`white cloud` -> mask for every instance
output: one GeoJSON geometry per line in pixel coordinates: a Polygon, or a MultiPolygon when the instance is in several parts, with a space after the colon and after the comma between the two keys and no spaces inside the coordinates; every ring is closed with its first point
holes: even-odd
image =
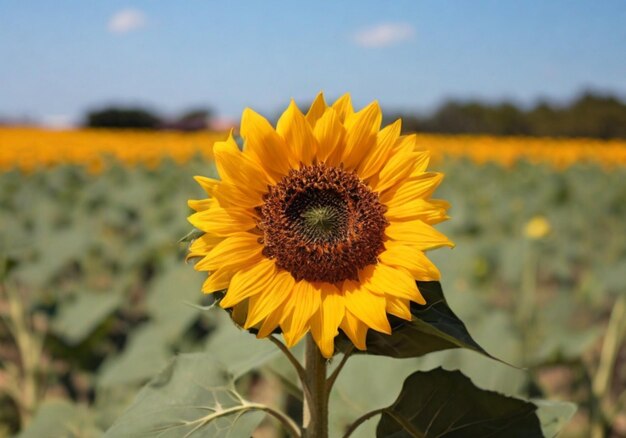
{"type": "Polygon", "coordinates": [[[108,29],[111,33],[122,34],[130,32],[141,28],[145,26],[147,21],[145,15],[142,11],[134,9],[123,9],[114,14],[108,22],[108,29]]]}
{"type": "Polygon", "coordinates": [[[405,23],[384,23],[359,31],[353,35],[353,39],[356,44],[362,47],[371,48],[388,47],[412,39],[415,34],[415,30],[412,25],[405,23]]]}

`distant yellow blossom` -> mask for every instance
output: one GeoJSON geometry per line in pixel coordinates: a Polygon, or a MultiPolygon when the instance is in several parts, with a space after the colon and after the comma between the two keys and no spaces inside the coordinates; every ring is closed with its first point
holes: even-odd
{"type": "Polygon", "coordinates": [[[549,221],[543,216],[536,216],[526,223],[524,230],[525,235],[530,239],[535,240],[541,239],[547,235],[551,231],[551,227],[549,221]]]}
{"type": "Polygon", "coordinates": [[[109,159],[113,159],[128,165],[140,164],[153,167],[159,164],[163,159],[168,157],[179,163],[186,162],[198,154],[208,159],[212,159],[212,145],[215,141],[225,138],[225,134],[202,131],[190,133],[166,131],[101,130],[89,129],[81,130],[59,131],[31,128],[0,128],[0,171],[16,168],[26,171],[31,171],[61,164],[72,164],[83,165],[95,172],[101,170],[109,159]]]}
{"type": "MultiPolygon", "coordinates": [[[[89,130],[52,131],[34,128],[19,128],[1,127],[0,132],[0,171],[16,168],[29,171],[61,164],[74,164],[83,165],[94,171],[100,171],[110,157],[129,165],[141,164],[155,167],[164,157],[169,157],[183,164],[198,153],[208,159],[212,158],[211,144],[226,137],[223,133],[204,132],[186,133],[163,131],[151,132],[137,131],[89,130]]],[[[417,134],[417,142],[420,148],[430,150],[434,162],[447,158],[468,158],[479,164],[491,162],[510,167],[522,160],[537,164],[545,163],[561,170],[577,163],[594,163],[609,169],[618,166],[626,166],[626,141],[620,140],[528,138],[458,135],[441,135],[417,134]]]]}

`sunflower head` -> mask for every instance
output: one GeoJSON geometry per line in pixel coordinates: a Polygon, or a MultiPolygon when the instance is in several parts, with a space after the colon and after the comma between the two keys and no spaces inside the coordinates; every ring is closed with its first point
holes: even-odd
{"type": "Polygon", "coordinates": [[[347,93],[329,107],[320,93],[305,116],[292,101],[275,128],[264,118],[248,108],[243,112],[240,131],[245,143],[241,151],[232,136],[214,145],[214,157],[221,180],[195,177],[208,194],[208,199],[188,201],[194,211],[188,221],[205,233],[190,245],[189,257],[199,258],[194,268],[210,273],[202,288],[205,293],[226,291],[220,306],[232,309],[232,318],[246,329],[256,328],[258,338],[267,336],[280,327],[289,346],[295,345],[309,330],[324,356],[331,357],[334,351],[334,339],[341,328],[358,349],[364,349],[368,329],[391,333],[387,313],[410,320],[410,301],[426,304],[414,281],[439,280],[439,272],[423,253],[430,249],[453,244],[432,226],[446,219],[447,202],[430,198],[442,178],[442,174],[426,171],[430,153],[419,148],[414,135],[400,135],[400,120],[380,130],[382,114],[376,101],[355,113],[347,93]]]}

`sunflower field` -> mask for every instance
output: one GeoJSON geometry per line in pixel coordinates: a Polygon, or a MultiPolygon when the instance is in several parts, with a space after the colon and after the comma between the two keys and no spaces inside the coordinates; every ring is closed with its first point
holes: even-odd
{"type": "MultiPolygon", "coordinates": [[[[54,132],[25,128],[1,128],[0,139],[0,437],[114,437],[111,427],[138,395],[149,401],[152,394],[140,388],[164,370],[176,354],[185,353],[187,374],[178,375],[193,387],[203,387],[202,376],[211,372],[199,358],[207,354],[228,369],[239,391],[250,400],[284,408],[295,419],[302,413],[296,374],[274,346],[234,327],[225,312],[212,308],[212,298],[199,292],[206,276],[185,264],[187,246],[184,237],[189,231],[187,199],[206,196],[192,178],[198,174],[217,178],[211,144],[226,137],[226,133],[152,133],[87,130],[54,132]]],[[[457,244],[428,254],[440,269],[447,298],[476,341],[502,362],[493,362],[475,352],[458,349],[438,352],[423,358],[397,359],[379,356],[355,356],[346,364],[330,400],[330,437],[341,437],[361,412],[393,404],[404,377],[416,370],[459,370],[480,388],[536,401],[544,436],[585,437],[626,436],[626,142],[577,139],[514,138],[419,135],[419,143],[433,154],[431,168],[446,175],[435,196],[450,201],[449,220],[437,227],[457,244]]],[[[235,424],[215,422],[207,436],[246,437],[252,429],[256,438],[285,436],[273,418],[257,413],[245,416],[235,424]]],[[[376,422],[365,421],[351,437],[375,437],[376,422]]],[[[153,409],[127,418],[139,422],[171,414],[153,409]]],[[[184,436],[161,430],[163,437],[184,436]]],[[[223,395],[210,392],[203,396],[217,399],[223,395]]]]}

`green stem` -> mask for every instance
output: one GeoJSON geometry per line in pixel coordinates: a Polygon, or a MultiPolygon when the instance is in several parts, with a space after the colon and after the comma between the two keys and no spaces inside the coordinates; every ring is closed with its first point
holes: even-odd
{"type": "Polygon", "coordinates": [[[326,360],[321,354],[311,335],[308,334],[306,340],[305,366],[307,386],[310,392],[310,397],[304,399],[303,422],[304,431],[303,438],[328,438],[328,399],[326,377],[326,360]]]}
{"type": "Polygon", "coordinates": [[[367,413],[360,417],[351,424],[343,436],[343,438],[349,438],[359,426],[371,418],[378,415],[382,414],[384,411],[384,409],[376,409],[378,410],[371,411],[367,413]]]}
{"type": "Polygon", "coordinates": [[[592,437],[602,437],[604,432],[605,420],[602,410],[603,401],[607,398],[618,352],[625,335],[626,327],[626,294],[622,294],[617,300],[613,307],[603,342],[598,369],[593,378],[592,388],[595,401],[595,407],[592,422],[592,437]]]}
{"type": "Polygon", "coordinates": [[[522,349],[522,363],[526,366],[528,358],[528,353],[530,350],[530,335],[529,331],[532,326],[533,313],[536,302],[537,284],[537,259],[535,249],[533,242],[526,241],[524,244],[524,259],[519,300],[517,304],[516,321],[520,330],[522,349]]]}

